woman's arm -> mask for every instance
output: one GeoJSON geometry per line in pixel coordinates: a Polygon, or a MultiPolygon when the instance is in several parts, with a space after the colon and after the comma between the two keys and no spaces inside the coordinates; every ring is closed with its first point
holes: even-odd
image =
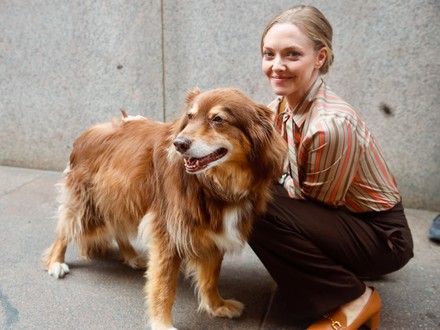
{"type": "Polygon", "coordinates": [[[349,121],[344,118],[331,118],[329,119],[320,121],[310,128],[311,135],[305,137],[298,154],[299,175],[302,182],[302,192],[304,196],[324,203],[333,206],[339,206],[344,204],[345,196],[356,173],[359,166],[359,163],[364,151],[356,131],[356,127],[349,121]]]}

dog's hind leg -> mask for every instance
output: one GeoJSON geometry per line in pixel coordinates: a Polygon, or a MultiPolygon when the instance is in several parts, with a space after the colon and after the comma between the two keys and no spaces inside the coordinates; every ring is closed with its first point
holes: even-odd
{"type": "Polygon", "coordinates": [[[194,279],[197,285],[200,301],[199,310],[205,310],[214,316],[219,317],[235,318],[240,316],[243,310],[244,306],[242,303],[233,299],[223,299],[219,293],[217,285],[223,258],[223,254],[217,250],[210,255],[202,258],[191,261],[190,268],[195,266],[194,279]]]}
{"type": "Polygon", "coordinates": [[[116,239],[122,259],[124,263],[125,264],[135,269],[146,268],[146,258],[143,256],[138,254],[138,253],[133,247],[129,240],[125,236],[124,238],[118,237],[116,237],[116,239]]]}
{"type": "Polygon", "coordinates": [[[59,218],[57,228],[57,235],[55,240],[51,247],[46,250],[43,256],[43,260],[45,264],[45,267],[48,272],[48,274],[57,278],[63,278],[65,274],[69,273],[69,269],[68,265],[64,262],[66,250],[69,243],[72,237],[68,234],[68,227],[67,225],[73,215],[70,210],[66,209],[62,204],[59,211],[59,218]]]}
{"type": "Polygon", "coordinates": [[[68,240],[64,237],[57,237],[57,238],[50,248],[46,251],[44,256],[46,267],[48,274],[57,278],[64,278],[65,274],[69,273],[69,269],[68,265],[64,263],[64,258],[68,243],[68,240]]]}

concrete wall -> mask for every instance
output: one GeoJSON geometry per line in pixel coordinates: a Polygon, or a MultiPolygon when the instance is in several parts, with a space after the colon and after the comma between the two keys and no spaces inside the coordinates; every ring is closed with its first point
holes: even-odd
{"type": "MultiPolygon", "coordinates": [[[[119,108],[123,107],[131,114],[140,114],[162,120],[169,120],[180,114],[186,92],[196,86],[206,89],[222,86],[239,87],[259,102],[267,103],[274,98],[260,68],[259,42],[261,33],[267,21],[279,11],[292,5],[293,1],[235,0],[216,1],[210,0],[97,0],[0,0],[0,164],[56,170],[64,169],[74,139],[84,128],[119,115],[119,108]]],[[[396,176],[407,207],[422,208],[440,211],[440,153],[437,145],[440,140],[440,2],[436,0],[381,1],[324,0],[310,1],[324,12],[334,26],[334,48],[336,59],[329,78],[331,87],[362,113],[380,142],[387,159],[396,176]],[[387,116],[381,109],[385,103],[394,113],[387,116]]]]}

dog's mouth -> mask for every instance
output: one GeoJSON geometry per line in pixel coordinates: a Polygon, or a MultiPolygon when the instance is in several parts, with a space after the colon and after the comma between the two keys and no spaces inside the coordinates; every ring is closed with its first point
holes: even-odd
{"type": "Polygon", "coordinates": [[[226,148],[220,148],[205,156],[199,158],[193,157],[185,157],[184,160],[185,167],[187,172],[190,173],[194,173],[199,172],[205,169],[211,164],[216,161],[220,159],[226,155],[228,151],[226,148]]]}

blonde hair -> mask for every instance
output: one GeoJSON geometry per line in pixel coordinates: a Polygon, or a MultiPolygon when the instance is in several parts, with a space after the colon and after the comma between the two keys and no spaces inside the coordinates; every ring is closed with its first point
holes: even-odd
{"type": "Polygon", "coordinates": [[[332,43],[333,30],[331,24],[323,14],[314,6],[300,4],[302,5],[296,5],[288,9],[281,12],[271,19],[264,29],[261,39],[261,51],[263,53],[264,39],[268,31],[276,24],[291,23],[297,26],[302,32],[306,34],[313,43],[315,52],[325,47],[327,48],[327,57],[320,69],[320,74],[326,74],[329,70],[333,62],[334,58],[332,43]]]}

